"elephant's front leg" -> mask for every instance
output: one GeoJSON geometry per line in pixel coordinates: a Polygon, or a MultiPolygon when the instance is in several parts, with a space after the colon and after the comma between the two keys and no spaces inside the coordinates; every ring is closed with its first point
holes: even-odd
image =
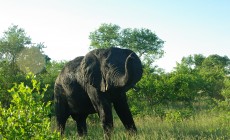
{"type": "Polygon", "coordinates": [[[117,98],[113,100],[114,107],[116,112],[123,124],[126,129],[132,134],[134,133],[134,135],[137,131],[132,115],[128,105],[125,93],[122,94],[117,98]]]}
{"type": "Polygon", "coordinates": [[[106,139],[110,139],[110,136],[113,129],[113,122],[112,111],[112,107],[111,102],[109,98],[109,94],[108,93],[104,93],[97,91],[94,87],[90,86],[89,86],[87,91],[90,99],[93,105],[99,116],[102,123],[103,128],[105,136],[106,139]]]}
{"type": "Polygon", "coordinates": [[[104,135],[105,139],[110,139],[111,133],[113,129],[113,124],[112,109],[111,103],[109,102],[105,99],[103,98],[105,97],[101,97],[100,100],[101,103],[99,103],[98,110],[98,112],[100,119],[101,120],[104,132],[104,135]]]}

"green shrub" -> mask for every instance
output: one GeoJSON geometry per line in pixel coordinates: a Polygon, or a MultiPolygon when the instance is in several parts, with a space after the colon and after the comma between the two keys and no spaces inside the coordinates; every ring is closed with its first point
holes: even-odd
{"type": "Polygon", "coordinates": [[[170,110],[167,112],[166,113],[165,120],[169,122],[181,122],[186,119],[190,118],[193,114],[193,111],[190,109],[184,109],[180,110],[170,110]]]}
{"type": "Polygon", "coordinates": [[[216,111],[215,110],[222,111],[226,112],[225,111],[229,112],[230,110],[230,99],[226,99],[222,101],[218,100],[215,100],[214,98],[214,100],[216,104],[212,110],[216,111]]]}
{"type": "Polygon", "coordinates": [[[23,83],[15,84],[13,88],[8,91],[12,94],[11,104],[9,108],[3,108],[0,102],[0,139],[57,139],[61,136],[59,133],[51,131],[51,124],[50,119],[48,116],[50,113],[50,102],[44,103],[43,100],[45,92],[47,89],[48,85],[41,89],[40,87],[40,83],[35,80],[34,81],[34,77],[31,73],[30,75],[26,77],[31,79],[32,87],[29,87],[23,83]]]}
{"type": "Polygon", "coordinates": [[[160,104],[158,106],[157,104],[153,110],[153,114],[156,116],[161,118],[162,121],[164,119],[166,114],[166,110],[164,106],[160,104]]]}

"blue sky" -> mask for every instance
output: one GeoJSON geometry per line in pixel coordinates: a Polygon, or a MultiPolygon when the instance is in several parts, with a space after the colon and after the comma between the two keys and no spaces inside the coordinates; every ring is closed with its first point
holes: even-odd
{"type": "Polygon", "coordinates": [[[95,30],[103,23],[111,23],[119,25],[122,28],[147,28],[151,30],[163,40],[165,41],[164,48],[165,53],[164,57],[157,61],[158,66],[169,71],[176,66],[176,61],[179,62],[183,56],[187,56],[191,54],[202,54],[206,56],[213,54],[218,54],[222,56],[226,55],[230,57],[230,0],[83,0],[0,0],[0,36],[12,24],[18,25],[25,30],[35,43],[42,42],[47,46],[45,53],[54,60],[70,60],[78,56],[86,54],[90,43],[88,39],[89,33],[95,30]]]}

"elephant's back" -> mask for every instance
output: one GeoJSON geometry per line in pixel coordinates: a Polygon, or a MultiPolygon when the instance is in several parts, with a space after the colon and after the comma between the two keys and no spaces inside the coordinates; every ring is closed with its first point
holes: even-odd
{"type": "Polygon", "coordinates": [[[74,81],[75,79],[75,75],[76,71],[78,71],[83,58],[85,57],[81,56],[80,57],[76,57],[76,58],[72,60],[67,63],[66,64],[63,69],[62,69],[55,82],[55,84],[61,84],[59,85],[66,84],[67,84],[74,81]]]}
{"type": "Polygon", "coordinates": [[[76,57],[76,58],[70,61],[65,65],[64,69],[68,69],[68,71],[73,72],[75,72],[79,67],[84,57],[82,56],[78,57],[76,57]]]}

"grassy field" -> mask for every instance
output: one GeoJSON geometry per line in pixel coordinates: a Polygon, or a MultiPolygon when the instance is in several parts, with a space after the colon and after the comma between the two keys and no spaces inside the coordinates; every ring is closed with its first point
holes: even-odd
{"type": "MultiPolygon", "coordinates": [[[[206,111],[208,112],[203,112],[195,114],[189,118],[180,120],[167,120],[154,116],[148,116],[136,117],[134,118],[138,129],[138,134],[135,136],[130,136],[125,133],[125,130],[119,119],[115,115],[114,122],[114,132],[111,139],[118,140],[226,140],[230,139],[230,112],[220,112],[216,111],[214,112],[210,112],[206,111]]],[[[88,136],[81,139],[90,140],[103,140],[103,132],[101,127],[100,122],[96,121],[97,122],[92,122],[88,121],[88,136]]],[[[65,139],[80,139],[76,134],[76,127],[75,123],[72,119],[68,119],[67,126],[65,134],[65,139]]]]}

